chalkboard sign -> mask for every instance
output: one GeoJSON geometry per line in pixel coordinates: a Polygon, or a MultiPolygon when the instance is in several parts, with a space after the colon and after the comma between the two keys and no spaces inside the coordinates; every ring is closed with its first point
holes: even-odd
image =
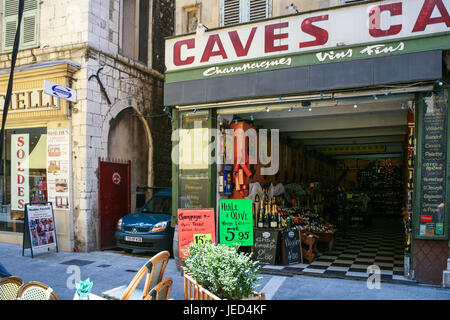
{"type": "Polygon", "coordinates": [[[283,247],[283,259],[285,264],[295,264],[300,263],[301,259],[300,258],[300,245],[301,247],[300,238],[300,233],[297,231],[282,231],[283,247]]]}
{"type": "Polygon", "coordinates": [[[446,187],[447,144],[447,90],[442,90],[424,99],[422,138],[422,154],[421,175],[419,236],[432,237],[438,236],[443,236],[444,232],[445,213],[446,187]]]}
{"type": "Polygon", "coordinates": [[[254,244],[254,251],[253,258],[261,264],[267,264],[274,265],[276,260],[277,248],[278,244],[279,232],[278,230],[262,229],[255,229],[254,233],[255,237],[254,244]]]}
{"type": "Polygon", "coordinates": [[[24,217],[23,244],[22,256],[24,256],[25,249],[31,249],[31,256],[34,257],[33,253],[33,249],[39,249],[55,247],[58,253],[55,223],[52,202],[45,202],[43,203],[29,203],[25,204],[24,217]]]}

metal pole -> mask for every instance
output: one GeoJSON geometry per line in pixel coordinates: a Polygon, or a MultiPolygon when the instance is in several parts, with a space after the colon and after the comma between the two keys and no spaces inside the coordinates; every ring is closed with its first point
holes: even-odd
{"type": "Polygon", "coordinates": [[[13,50],[12,55],[10,75],[8,85],[3,111],[2,125],[0,135],[0,158],[3,164],[4,159],[3,158],[3,147],[5,126],[12,93],[14,72],[16,61],[20,43],[20,34],[22,19],[24,8],[24,0],[19,0],[19,4],[18,21],[13,50]]]}

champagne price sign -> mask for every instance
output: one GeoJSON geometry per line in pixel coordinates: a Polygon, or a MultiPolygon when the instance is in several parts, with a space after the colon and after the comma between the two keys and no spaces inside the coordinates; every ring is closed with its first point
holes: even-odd
{"type": "Polygon", "coordinates": [[[220,201],[220,217],[219,222],[220,242],[221,244],[232,245],[237,242],[242,246],[253,246],[254,239],[253,238],[253,227],[252,204],[252,199],[224,199],[220,201]]]}
{"type": "Polygon", "coordinates": [[[191,243],[201,244],[210,242],[211,243],[216,243],[215,230],[214,209],[178,209],[178,226],[179,248],[180,259],[185,257],[185,253],[191,243]]]}
{"type": "Polygon", "coordinates": [[[194,243],[197,244],[212,243],[212,235],[210,234],[194,234],[194,243]]]}

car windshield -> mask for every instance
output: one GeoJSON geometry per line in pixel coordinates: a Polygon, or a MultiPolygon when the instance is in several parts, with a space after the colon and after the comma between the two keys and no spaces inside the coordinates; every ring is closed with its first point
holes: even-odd
{"type": "Polygon", "coordinates": [[[171,207],[172,201],[171,197],[161,196],[154,196],[142,207],[141,211],[144,213],[152,214],[153,213],[158,213],[171,214],[171,207]]]}

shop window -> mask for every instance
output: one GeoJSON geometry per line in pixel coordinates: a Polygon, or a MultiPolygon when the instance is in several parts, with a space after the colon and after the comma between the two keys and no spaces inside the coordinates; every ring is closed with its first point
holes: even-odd
{"type": "Polygon", "coordinates": [[[47,193],[47,132],[46,128],[30,128],[26,129],[12,129],[6,131],[5,140],[6,147],[3,153],[5,160],[1,167],[0,186],[1,205],[0,212],[0,231],[22,232],[25,204],[33,202],[44,202],[48,200],[47,193]]]}
{"type": "Polygon", "coordinates": [[[205,120],[208,116],[208,111],[199,111],[193,114],[193,112],[185,113],[180,113],[180,127],[178,151],[179,151],[179,199],[178,208],[207,208],[209,203],[208,195],[210,186],[208,157],[207,155],[209,143],[207,139],[208,135],[208,121],[205,120]]]}
{"type": "MultiPolygon", "coordinates": [[[[39,34],[40,12],[40,0],[25,0],[23,17],[21,25],[21,33],[19,50],[27,49],[37,47],[39,46],[39,34]]],[[[11,52],[13,49],[18,21],[18,7],[19,1],[15,0],[3,0],[1,10],[2,8],[2,53],[11,52]]]]}
{"type": "Polygon", "coordinates": [[[122,0],[121,13],[121,31],[120,35],[121,39],[120,48],[121,54],[133,59],[148,64],[148,52],[150,9],[149,6],[149,0],[122,0]]]}
{"type": "Polygon", "coordinates": [[[221,0],[221,25],[226,26],[241,23],[263,19],[270,17],[272,13],[272,0],[221,0]]]}

